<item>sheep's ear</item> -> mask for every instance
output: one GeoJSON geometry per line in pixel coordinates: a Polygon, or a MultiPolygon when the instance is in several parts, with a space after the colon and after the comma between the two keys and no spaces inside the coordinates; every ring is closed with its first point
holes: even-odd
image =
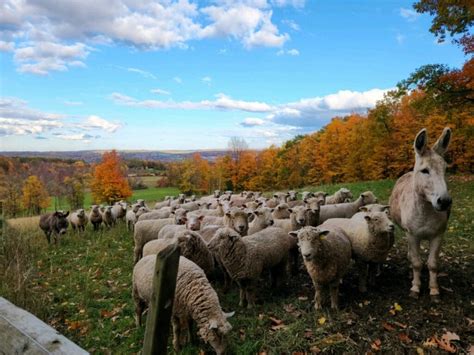
{"type": "Polygon", "coordinates": [[[213,319],[209,321],[209,329],[217,329],[218,327],[217,321],[213,319]]]}
{"type": "Polygon", "coordinates": [[[277,194],[273,194],[274,199],[275,198],[278,198],[278,195],[277,194]]]}
{"type": "Polygon", "coordinates": [[[414,149],[417,154],[421,156],[422,155],[426,152],[427,146],[427,132],[425,128],[423,128],[416,136],[414,143],[414,149]]]}
{"type": "Polygon", "coordinates": [[[366,206],[363,206],[359,208],[359,211],[364,212],[368,212],[368,210],[366,206]]]}
{"type": "Polygon", "coordinates": [[[257,207],[261,207],[263,205],[263,201],[262,203],[261,201],[257,203],[257,207]]]}
{"type": "Polygon", "coordinates": [[[200,215],[198,218],[199,221],[202,221],[204,217],[204,215],[200,215]]]}
{"type": "Polygon", "coordinates": [[[229,204],[229,206],[232,206],[234,202],[235,201],[230,201],[229,204]]]}
{"type": "Polygon", "coordinates": [[[201,207],[203,205],[201,203],[197,202],[198,207],[201,207]]]}
{"type": "Polygon", "coordinates": [[[228,217],[231,217],[231,213],[232,212],[228,211],[224,214],[228,217]]]}
{"type": "Polygon", "coordinates": [[[297,238],[298,234],[298,232],[294,231],[292,231],[287,234],[292,237],[297,238]]]}
{"type": "Polygon", "coordinates": [[[252,216],[253,213],[251,212],[247,212],[247,215],[248,217],[252,216]]]}
{"type": "Polygon", "coordinates": [[[442,156],[443,156],[447,149],[451,138],[451,130],[449,127],[445,127],[442,133],[438,139],[435,143],[432,148],[435,152],[442,156]]]}
{"type": "Polygon", "coordinates": [[[289,208],[288,207],[288,211],[291,213],[293,213],[293,209],[289,208]]]}
{"type": "Polygon", "coordinates": [[[274,208],[270,209],[270,212],[273,213],[274,212],[274,208]]]}
{"type": "Polygon", "coordinates": [[[364,218],[367,222],[371,221],[372,218],[370,216],[366,215],[365,214],[364,218]]]}
{"type": "Polygon", "coordinates": [[[233,315],[234,317],[235,311],[231,311],[233,312],[229,312],[227,313],[223,312],[224,317],[227,318],[231,318],[233,315]]]}
{"type": "Polygon", "coordinates": [[[256,217],[257,216],[261,215],[261,211],[260,211],[257,210],[253,211],[253,215],[254,213],[256,217]]]}
{"type": "Polygon", "coordinates": [[[247,208],[247,205],[245,204],[242,205],[243,208],[247,208]]]}

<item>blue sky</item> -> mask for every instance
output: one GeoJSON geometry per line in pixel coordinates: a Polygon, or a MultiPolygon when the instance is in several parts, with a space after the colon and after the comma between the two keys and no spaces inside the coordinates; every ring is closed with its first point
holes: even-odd
{"type": "Polygon", "coordinates": [[[6,0],[0,8],[0,150],[164,149],[200,149],[225,148],[231,135],[242,137],[255,149],[277,144],[295,135],[319,129],[334,116],[366,111],[391,88],[421,65],[441,62],[458,68],[464,60],[461,50],[450,43],[438,44],[429,30],[430,16],[415,14],[410,1],[219,0],[206,2],[160,0],[91,0],[58,2],[54,0],[32,1],[6,0]]]}

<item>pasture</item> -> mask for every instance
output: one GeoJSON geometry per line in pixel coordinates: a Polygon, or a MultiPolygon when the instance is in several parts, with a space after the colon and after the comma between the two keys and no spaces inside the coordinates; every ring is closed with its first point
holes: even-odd
{"type": "MultiPolygon", "coordinates": [[[[442,290],[441,303],[432,304],[427,293],[427,269],[423,273],[423,290],[419,301],[408,298],[410,283],[409,265],[406,258],[406,241],[398,229],[395,244],[377,282],[365,296],[358,293],[354,269],[343,281],[340,297],[340,311],[336,313],[325,309],[316,313],[312,305],[314,288],[303,266],[298,276],[292,278],[283,290],[270,290],[267,282],[262,282],[258,296],[261,302],[252,310],[238,308],[238,291],[235,286],[228,294],[221,293],[220,284],[216,286],[224,311],[236,311],[235,316],[229,320],[233,327],[229,341],[229,352],[238,354],[311,353],[325,352],[334,353],[426,353],[443,349],[443,336],[451,337],[451,350],[468,353],[474,341],[474,267],[474,181],[472,177],[450,176],[449,186],[454,202],[448,229],[441,255],[440,285],[442,290]]],[[[89,225],[84,235],[69,231],[59,246],[48,246],[35,218],[9,221],[10,227],[1,245],[0,295],[25,308],[92,353],[138,353],[142,346],[144,328],[137,329],[134,322],[134,307],[131,295],[131,276],[133,265],[133,238],[124,225],[94,233],[89,225]]],[[[342,186],[348,187],[355,195],[367,190],[373,191],[381,202],[387,202],[394,180],[309,187],[311,191],[323,190],[332,193],[342,186]]],[[[176,189],[151,189],[135,191],[133,199],[143,198],[149,201],[165,195],[178,193],[176,189]]],[[[193,354],[210,349],[202,343],[197,346],[188,346],[183,353],[193,354]]]]}

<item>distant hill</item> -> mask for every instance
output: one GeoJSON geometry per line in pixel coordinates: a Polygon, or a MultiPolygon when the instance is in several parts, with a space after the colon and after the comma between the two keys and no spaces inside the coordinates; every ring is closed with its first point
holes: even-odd
{"type": "MultiPolygon", "coordinates": [[[[126,160],[132,159],[149,160],[153,160],[166,162],[177,161],[189,158],[195,153],[200,153],[203,158],[210,161],[214,161],[218,157],[225,155],[227,151],[225,150],[196,150],[198,151],[186,150],[153,151],[145,150],[125,150],[121,151],[118,151],[122,158],[126,160]]],[[[64,159],[83,160],[89,163],[100,161],[102,155],[104,151],[100,150],[86,150],[82,151],[22,151],[0,152],[0,156],[15,157],[31,157],[54,158],[64,159]]]]}

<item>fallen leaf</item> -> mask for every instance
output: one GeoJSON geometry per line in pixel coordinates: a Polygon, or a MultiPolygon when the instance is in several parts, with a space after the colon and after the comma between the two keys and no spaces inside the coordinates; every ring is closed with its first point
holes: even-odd
{"type": "Polygon", "coordinates": [[[321,352],[321,349],[316,346],[312,346],[310,349],[311,353],[314,353],[312,354],[316,353],[316,354],[321,352]]]}
{"type": "Polygon", "coordinates": [[[312,339],[313,337],[313,331],[310,329],[305,329],[304,333],[304,337],[307,339],[312,339]]]}
{"type": "Polygon", "coordinates": [[[460,338],[459,335],[458,335],[455,333],[447,331],[446,333],[442,335],[441,339],[446,342],[454,341],[458,340],[459,342],[460,338]]]}
{"type": "Polygon", "coordinates": [[[394,309],[399,312],[402,311],[402,307],[397,303],[394,304],[394,309]]]}
{"type": "Polygon", "coordinates": [[[403,342],[403,343],[407,343],[408,344],[412,342],[413,341],[409,338],[408,334],[404,333],[399,333],[398,336],[399,340],[403,342]]]}
{"type": "Polygon", "coordinates": [[[276,331],[281,329],[285,329],[286,327],[287,326],[283,324],[279,324],[279,325],[270,326],[272,327],[270,328],[272,331],[276,331]]]}
{"type": "Polygon", "coordinates": [[[269,316],[269,318],[273,324],[278,325],[279,325],[283,324],[283,320],[278,319],[274,317],[269,316]]]}
{"type": "Polygon", "coordinates": [[[382,344],[380,339],[376,339],[371,345],[371,348],[375,351],[380,351],[381,349],[381,344],[382,344]]]}
{"type": "Polygon", "coordinates": [[[318,323],[321,325],[325,324],[326,320],[326,318],[324,317],[322,317],[318,319],[318,323]]]}
{"type": "Polygon", "coordinates": [[[395,328],[390,324],[386,322],[383,322],[382,325],[385,330],[389,331],[393,331],[395,328]]]}
{"type": "Polygon", "coordinates": [[[406,329],[407,327],[407,325],[396,321],[395,321],[392,323],[403,329],[406,329]]]}
{"type": "Polygon", "coordinates": [[[418,347],[416,349],[416,353],[419,355],[424,355],[424,350],[422,348],[418,347]]]}

